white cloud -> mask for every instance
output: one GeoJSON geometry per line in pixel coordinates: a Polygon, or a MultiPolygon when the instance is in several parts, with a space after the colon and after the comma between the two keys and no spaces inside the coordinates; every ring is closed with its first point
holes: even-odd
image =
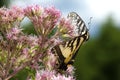
{"type": "Polygon", "coordinates": [[[55,0],[11,0],[11,5],[26,6],[29,5],[34,5],[38,4],[42,6],[47,6],[51,5],[55,3],[55,0]]]}
{"type": "Polygon", "coordinates": [[[111,14],[116,18],[118,18],[119,17],[120,19],[120,0],[86,0],[86,2],[88,6],[91,11],[91,12],[96,18],[100,19],[105,17],[110,14],[111,14]]]}

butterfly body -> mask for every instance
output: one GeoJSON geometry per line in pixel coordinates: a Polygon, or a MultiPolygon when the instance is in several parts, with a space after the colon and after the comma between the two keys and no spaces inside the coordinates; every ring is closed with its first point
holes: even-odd
{"type": "Polygon", "coordinates": [[[74,12],[70,12],[72,13],[68,14],[68,18],[70,19],[72,24],[74,27],[75,37],[72,39],[68,41],[67,41],[55,46],[52,50],[53,53],[57,54],[58,58],[58,69],[65,70],[67,69],[68,65],[72,65],[74,61],[74,59],[80,47],[83,43],[89,39],[89,33],[87,28],[85,24],[78,14],[74,12]]]}

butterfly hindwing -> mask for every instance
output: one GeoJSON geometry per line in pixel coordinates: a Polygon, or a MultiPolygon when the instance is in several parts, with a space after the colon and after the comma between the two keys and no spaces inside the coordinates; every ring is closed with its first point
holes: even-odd
{"type": "Polygon", "coordinates": [[[67,69],[67,65],[70,64],[72,64],[74,61],[75,56],[77,51],[78,51],[80,46],[82,45],[84,38],[85,37],[75,37],[75,38],[71,40],[56,46],[53,48],[55,49],[58,56],[58,62],[61,64],[57,67],[59,67],[59,69],[66,70],[67,69]]]}

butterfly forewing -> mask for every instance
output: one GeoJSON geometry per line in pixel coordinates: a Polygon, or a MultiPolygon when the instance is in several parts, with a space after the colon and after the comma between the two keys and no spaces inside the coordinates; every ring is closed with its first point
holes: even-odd
{"type": "Polygon", "coordinates": [[[70,19],[73,26],[74,26],[74,30],[75,36],[77,36],[84,35],[86,31],[88,31],[87,27],[86,27],[85,23],[82,19],[77,13],[73,12],[72,12],[68,14],[68,19],[70,19]]]}

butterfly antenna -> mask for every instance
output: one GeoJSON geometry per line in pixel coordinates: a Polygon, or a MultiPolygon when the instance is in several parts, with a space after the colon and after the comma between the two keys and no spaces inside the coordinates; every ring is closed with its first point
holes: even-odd
{"type": "Polygon", "coordinates": [[[90,20],[88,23],[88,30],[90,30],[92,18],[94,17],[90,17],[89,21],[90,20]]]}

